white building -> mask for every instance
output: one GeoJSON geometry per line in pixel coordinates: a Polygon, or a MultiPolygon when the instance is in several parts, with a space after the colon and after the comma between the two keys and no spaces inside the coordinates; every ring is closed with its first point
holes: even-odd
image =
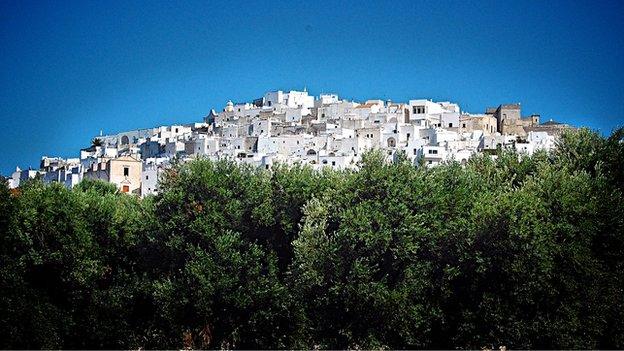
{"type": "Polygon", "coordinates": [[[97,136],[93,146],[80,150],[80,159],[42,158],[41,170],[15,171],[9,179],[9,187],[16,188],[24,180],[39,175],[47,182],[60,182],[71,188],[86,176],[113,182],[123,191],[138,193],[142,196],[158,193],[158,180],[163,170],[174,158],[182,162],[193,158],[224,159],[270,169],[277,163],[309,165],[315,169],[330,167],[337,169],[356,168],[363,152],[374,149],[382,149],[388,160],[393,160],[401,149],[414,164],[422,162],[429,167],[448,161],[466,162],[475,153],[488,149],[511,148],[530,154],[538,150],[548,150],[554,147],[556,137],[533,123],[529,124],[532,129],[522,136],[499,132],[497,126],[498,110],[487,109],[485,114],[473,114],[462,112],[458,104],[446,101],[440,102],[424,99],[413,99],[406,103],[378,100],[360,102],[340,100],[337,94],[322,94],[316,100],[305,91],[272,91],[250,102],[235,103],[228,101],[221,112],[210,111],[201,123],[181,124],[97,136]],[[125,175],[126,167],[131,173],[125,175]]]}

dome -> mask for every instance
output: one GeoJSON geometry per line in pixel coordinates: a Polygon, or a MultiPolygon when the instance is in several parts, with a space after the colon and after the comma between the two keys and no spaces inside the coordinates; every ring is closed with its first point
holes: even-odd
{"type": "Polygon", "coordinates": [[[229,100],[226,105],[225,111],[231,112],[232,110],[233,112],[233,102],[230,100],[229,100]]]}

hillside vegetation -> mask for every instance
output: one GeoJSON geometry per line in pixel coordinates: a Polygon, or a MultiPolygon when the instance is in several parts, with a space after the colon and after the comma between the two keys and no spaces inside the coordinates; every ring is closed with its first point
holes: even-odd
{"type": "Polygon", "coordinates": [[[228,162],[195,161],[177,166],[167,173],[158,196],[142,199],[118,193],[113,185],[87,180],[72,190],[34,180],[13,193],[5,185],[0,188],[0,348],[110,348],[433,348],[438,349],[495,347],[522,348],[624,348],[624,130],[620,129],[607,138],[586,129],[564,134],[555,152],[523,156],[503,151],[495,161],[488,156],[475,156],[464,167],[454,162],[430,169],[410,165],[404,157],[389,165],[378,151],[365,155],[359,171],[316,171],[303,167],[278,167],[269,172],[228,162]]]}

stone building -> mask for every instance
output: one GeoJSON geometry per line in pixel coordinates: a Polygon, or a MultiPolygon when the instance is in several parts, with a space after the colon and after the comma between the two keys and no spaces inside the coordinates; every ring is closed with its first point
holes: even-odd
{"type": "Polygon", "coordinates": [[[497,129],[501,134],[508,135],[513,134],[524,138],[527,134],[525,127],[530,127],[539,125],[540,115],[533,115],[523,118],[521,115],[521,107],[519,103],[514,104],[504,104],[500,105],[496,108],[488,108],[486,111],[486,115],[491,115],[497,120],[497,129]]]}

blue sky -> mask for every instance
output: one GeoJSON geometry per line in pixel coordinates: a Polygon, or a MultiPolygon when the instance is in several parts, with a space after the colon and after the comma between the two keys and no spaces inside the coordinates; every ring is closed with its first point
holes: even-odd
{"type": "Polygon", "coordinates": [[[37,166],[41,155],[75,157],[101,129],[107,133],[166,124],[198,121],[213,108],[220,110],[228,99],[244,102],[260,96],[267,90],[308,88],[311,93],[336,92],[342,97],[359,100],[378,98],[406,101],[410,98],[428,98],[455,101],[467,112],[483,112],[486,107],[511,102],[522,102],[523,114],[539,113],[544,117],[602,130],[604,134],[624,122],[624,1],[534,1],[518,2],[496,1],[400,1],[366,2],[307,1],[298,2],[194,1],[0,1],[0,9],[0,173],[7,175],[17,166],[37,166]]]}

